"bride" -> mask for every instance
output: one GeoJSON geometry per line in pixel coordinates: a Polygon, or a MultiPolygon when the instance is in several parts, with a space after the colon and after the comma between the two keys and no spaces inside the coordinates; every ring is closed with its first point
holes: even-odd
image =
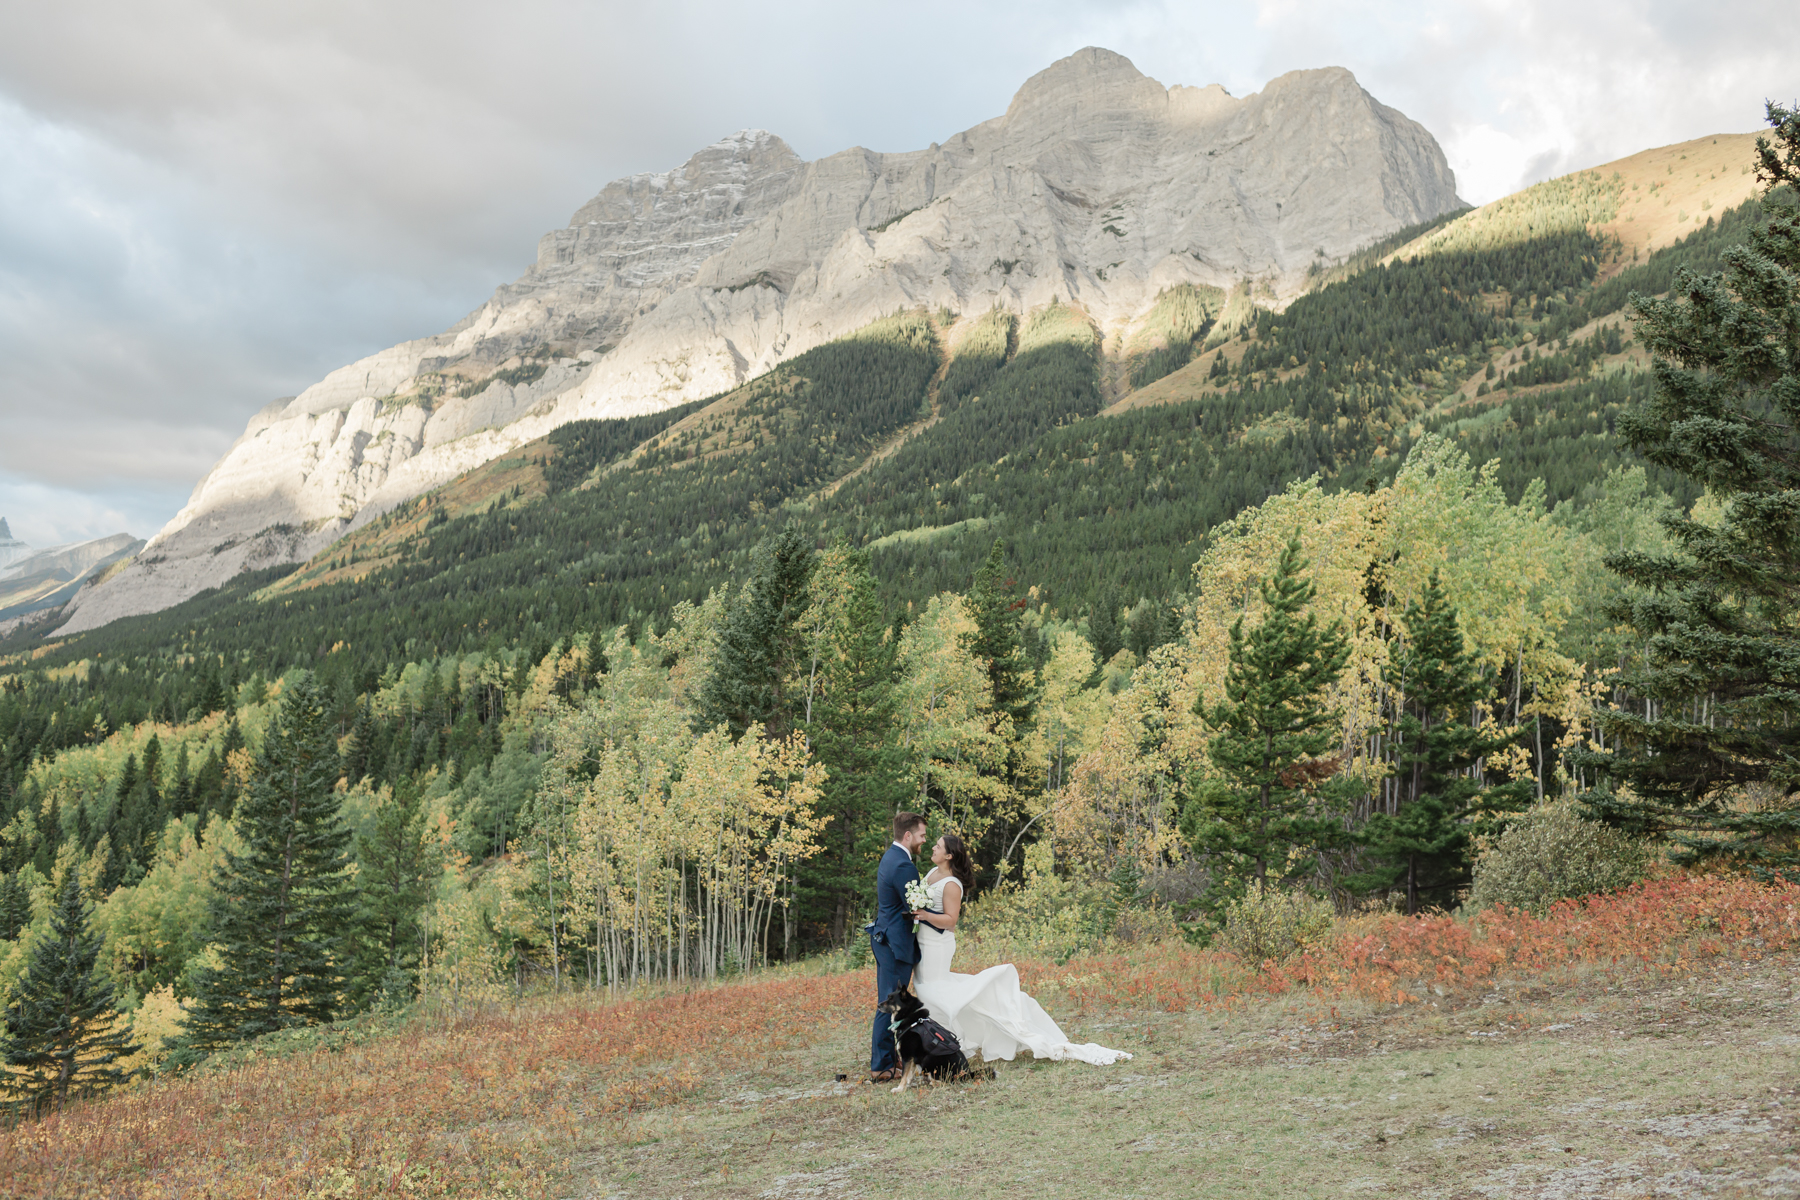
{"type": "Polygon", "coordinates": [[[914,975],[915,994],[930,1010],[933,1018],[957,1035],[966,1054],[978,1054],[985,1061],[1011,1060],[1021,1048],[1039,1059],[1075,1059],[1104,1066],[1133,1055],[1090,1043],[1074,1045],[1037,1002],[1020,989],[1017,971],[1011,963],[994,966],[974,975],[954,973],[950,968],[956,947],[955,930],[965,891],[974,875],[964,842],[955,834],[945,834],[930,851],[934,867],[924,882],[934,910],[915,910],[911,916],[923,923],[917,931],[921,956],[914,975]]]}

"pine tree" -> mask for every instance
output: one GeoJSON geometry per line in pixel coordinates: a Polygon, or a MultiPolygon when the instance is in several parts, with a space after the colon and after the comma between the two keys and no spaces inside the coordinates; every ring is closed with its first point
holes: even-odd
{"type": "MultiPolygon", "coordinates": [[[[36,821],[38,834],[35,850],[31,862],[41,877],[50,877],[64,837],[61,821],[59,800],[53,792],[47,805],[36,821]]],[[[25,810],[29,813],[35,809],[35,803],[25,810]]],[[[33,800],[37,799],[34,787],[33,800]]]]}
{"type": "MultiPolygon", "coordinates": [[[[177,753],[175,768],[175,781],[170,795],[169,810],[173,815],[182,816],[193,810],[194,786],[188,745],[184,740],[177,753]]],[[[162,831],[159,827],[157,834],[160,839],[162,831]]]]}
{"type": "Polygon", "coordinates": [[[1136,606],[1129,621],[1126,641],[1127,645],[1140,660],[1146,659],[1150,651],[1172,640],[1175,633],[1174,622],[1168,605],[1157,601],[1143,601],[1136,606]]]}
{"type": "Polygon", "coordinates": [[[221,784],[218,802],[218,810],[221,815],[228,818],[234,813],[241,786],[231,773],[231,757],[234,752],[246,748],[246,741],[234,712],[227,725],[221,744],[219,755],[221,774],[221,784]]]}
{"type": "Polygon", "coordinates": [[[220,947],[221,964],[198,971],[193,1004],[186,1009],[173,1062],[191,1064],[220,1046],[291,1026],[330,1020],[339,1006],[340,966],[333,954],[353,928],[353,899],[347,884],[349,830],[343,822],[335,789],[340,770],[333,724],[324,695],[310,680],[299,680],[284,691],[279,712],[266,733],[253,778],[238,803],[235,820],[246,849],[241,855],[227,850],[215,872],[209,913],[212,940],[220,947]]]}
{"type": "Polygon", "coordinates": [[[1358,837],[1375,862],[1350,884],[1356,890],[1388,889],[1404,883],[1408,914],[1419,911],[1421,892],[1445,897],[1471,881],[1470,837],[1490,827],[1494,814],[1517,810],[1529,801],[1529,780],[1486,786],[1473,773],[1480,760],[1512,744],[1511,736],[1483,732],[1469,722],[1476,704],[1493,699],[1466,650],[1454,607],[1447,601],[1434,570],[1419,608],[1406,616],[1407,641],[1386,668],[1385,680],[1404,700],[1391,743],[1395,748],[1391,808],[1376,811],[1358,837]]]}
{"type": "Polygon", "coordinates": [[[977,873],[997,869],[1019,829],[1021,813],[1018,797],[1030,784],[1030,766],[1025,757],[1026,736],[1035,705],[1035,674],[1026,660],[1020,642],[1020,615],[1025,602],[1013,596],[1015,581],[1008,576],[1003,541],[996,539],[983,566],[975,573],[966,599],[977,628],[965,647],[986,669],[992,696],[988,725],[1007,747],[1006,759],[996,768],[985,768],[982,773],[997,776],[1005,799],[998,801],[981,839],[969,847],[977,873]]]}
{"type": "Polygon", "coordinates": [[[110,835],[113,852],[110,869],[104,884],[108,889],[141,877],[143,864],[148,857],[145,848],[162,803],[160,791],[161,745],[159,736],[153,734],[144,749],[141,770],[136,755],[129,756],[116,789],[116,800],[110,820],[102,820],[96,830],[110,835]]]}
{"type": "Polygon", "coordinates": [[[808,583],[815,556],[813,544],[792,520],[777,534],[764,539],[753,552],[751,577],[734,596],[720,628],[713,667],[702,694],[701,707],[706,725],[726,722],[736,738],[754,723],[765,725],[771,739],[787,736],[799,717],[790,687],[804,654],[797,625],[809,602],[808,583]]]}
{"type": "Polygon", "coordinates": [[[76,799],[76,816],[74,836],[76,845],[85,851],[91,849],[96,840],[92,821],[89,816],[89,807],[86,802],[76,799]]]}
{"type": "Polygon", "coordinates": [[[202,714],[208,715],[226,710],[230,705],[219,671],[215,668],[209,668],[203,680],[197,706],[202,714]]]}
{"type": "Polygon", "coordinates": [[[208,812],[219,804],[222,798],[223,782],[223,766],[216,750],[209,749],[193,779],[191,807],[198,816],[197,827],[205,825],[208,812]]]}
{"type": "Polygon", "coordinates": [[[441,869],[434,847],[427,844],[423,810],[418,788],[410,779],[394,785],[393,794],[377,808],[370,833],[357,837],[357,926],[361,937],[349,997],[352,1007],[402,1004],[412,998],[421,951],[419,918],[441,869]]]}
{"type": "Polygon", "coordinates": [[[866,550],[853,552],[842,545],[832,547],[826,562],[842,560],[847,594],[842,611],[824,633],[817,691],[805,728],[815,756],[829,771],[816,809],[828,822],[819,839],[823,851],[798,866],[798,885],[802,901],[823,906],[833,945],[844,946],[853,914],[861,911],[874,883],[868,866],[888,840],[891,820],[907,796],[903,756],[896,737],[893,687],[896,640],[888,636],[866,550]]]}
{"type": "Polygon", "coordinates": [[[31,918],[31,907],[29,890],[17,871],[0,876],[0,940],[9,941],[16,938],[29,926],[31,918]]]}
{"type": "Polygon", "coordinates": [[[145,746],[142,764],[142,780],[136,792],[152,810],[161,802],[163,790],[162,771],[162,748],[159,735],[153,734],[145,746]]]}
{"type": "Polygon", "coordinates": [[[1031,715],[1033,681],[1020,649],[1020,612],[1025,602],[1013,596],[1015,581],[1007,576],[1003,541],[996,539],[982,568],[975,573],[968,595],[969,608],[978,628],[968,650],[986,665],[996,712],[1004,714],[1021,729],[1031,715]]]}
{"type": "Polygon", "coordinates": [[[1580,763],[1610,775],[1610,784],[1583,795],[1589,812],[1613,825],[1667,837],[1679,863],[1717,862],[1762,877],[1800,870],[1800,642],[1792,616],[1800,606],[1800,207],[1800,112],[1768,105],[1775,140],[1757,139],[1766,223],[1723,254],[1724,273],[1702,276],[1680,269],[1669,299],[1633,298],[1640,336],[1654,355],[1655,395],[1620,421],[1622,434],[1648,461],[1695,479],[1725,503],[1716,526],[1690,516],[1664,522],[1678,550],[1674,554],[1619,553],[1607,565],[1642,590],[1619,613],[1646,639],[1643,664],[1627,682],[1636,702],[1604,715],[1609,752],[1581,756],[1580,763]]]}
{"type": "Polygon", "coordinates": [[[1340,678],[1349,655],[1349,640],[1338,620],[1320,630],[1315,614],[1307,611],[1317,588],[1302,576],[1306,566],[1297,536],[1285,547],[1273,576],[1259,586],[1265,610],[1261,624],[1246,633],[1242,616],[1231,627],[1224,702],[1200,713],[1217,732],[1208,747],[1217,779],[1195,778],[1181,824],[1189,844],[1214,872],[1210,898],[1215,905],[1241,893],[1251,880],[1265,893],[1271,880],[1311,873],[1318,850],[1341,839],[1341,822],[1331,810],[1337,791],[1329,784],[1342,762],[1331,750],[1341,737],[1341,713],[1326,707],[1323,693],[1340,678]]]}
{"type": "Polygon", "coordinates": [[[91,930],[77,870],[66,870],[46,935],[34,941],[26,970],[5,1013],[0,1056],[12,1070],[5,1085],[19,1107],[33,1116],[125,1082],[130,1074],[115,1064],[136,1051],[115,1007],[113,985],[96,967],[102,939],[91,930]]]}
{"type": "Polygon", "coordinates": [[[1089,639],[1093,643],[1099,661],[1103,664],[1111,660],[1126,643],[1118,619],[1121,603],[1116,589],[1108,588],[1090,611],[1089,622],[1089,639]]]}
{"type": "Polygon", "coordinates": [[[136,753],[130,753],[127,758],[116,787],[115,813],[125,811],[133,801],[133,795],[137,793],[140,780],[136,753]]]}
{"type": "Polygon", "coordinates": [[[372,763],[370,742],[373,735],[373,722],[370,702],[366,696],[358,710],[343,751],[344,777],[349,784],[354,785],[366,777],[370,772],[372,763]]]}

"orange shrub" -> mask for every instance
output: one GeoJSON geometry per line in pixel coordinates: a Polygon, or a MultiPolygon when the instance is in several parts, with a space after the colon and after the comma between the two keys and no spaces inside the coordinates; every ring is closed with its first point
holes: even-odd
{"type": "Polygon", "coordinates": [[[760,981],[649,1000],[601,1003],[587,997],[522,1005],[434,1023],[355,1047],[254,1062],[235,1071],[158,1081],[0,1133],[0,1196],[142,1200],[194,1196],[361,1195],[542,1194],[556,1160],[613,1134],[629,1115],[676,1102],[700,1086],[694,1059],[725,1070],[763,1061],[773,1049],[812,1041],[820,1024],[867,1020],[874,984],[862,974],[760,981]]]}
{"type": "Polygon", "coordinates": [[[1500,972],[1580,965],[1628,965],[1675,972],[1703,959],[1725,956],[1753,957],[1800,946],[1800,887],[1790,884],[1765,885],[1738,878],[1681,875],[1642,882],[1620,892],[1557,902],[1541,919],[1519,910],[1493,909],[1467,919],[1438,914],[1410,918],[1394,914],[1339,921],[1327,941],[1282,964],[1247,964],[1226,953],[1171,947],[1140,955],[1021,965],[1022,977],[1061,988],[1068,1001],[1085,1008],[1152,1007],[1170,1011],[1243,1003],[1249,997],[1277,995],[1305,986],[1320,995],[1396,1003],[1421,1000],[1427,992],[1489,985],[1500,972]]]}

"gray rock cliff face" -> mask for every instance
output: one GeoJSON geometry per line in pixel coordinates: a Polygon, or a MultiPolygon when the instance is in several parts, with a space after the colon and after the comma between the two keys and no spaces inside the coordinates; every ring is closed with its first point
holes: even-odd
{"type": "Polygon", "coordinates": [[[1295,294],[1318,258],[1337,259],[1390,232],[1461,206],[1443,152],[1425,129],[1368,95],[1345,69],[1291,72],[1241,100],[1218,88],[1164,87],[1109,50],[1087,48],[1028,79],[1003,115],[924,150],[888,155],[855,148],[807,164],[770,133],[746,130],[705,148],[676,170],[615,181],[540,242],[536,264],[449,332],[396,346],[334,372],[290,401],[267,407],[132,565],[73,601],[67,633],[178,602],[243,570],[311,556],[347,530],[571,419],[641,414],[719,392],[898,308],[919,305],[980,312],[996,304],[1022,311],[1057,300],[1082,306],[1111,343],[1167,287],[1187,283],[1229,287],[1253,280],[1275,298],[1295,294]]]}

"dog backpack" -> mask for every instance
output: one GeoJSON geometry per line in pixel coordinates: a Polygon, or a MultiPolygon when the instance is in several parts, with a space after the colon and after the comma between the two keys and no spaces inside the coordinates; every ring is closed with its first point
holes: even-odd
{"type": "Polygon", "coordinates": [[[933,1020],[927,1018],[918,1022],[910,1031],[920,1037],[925,1058],[952,1057],[962,1054],[959,1041],[953,1033],[933,1020]]]}

